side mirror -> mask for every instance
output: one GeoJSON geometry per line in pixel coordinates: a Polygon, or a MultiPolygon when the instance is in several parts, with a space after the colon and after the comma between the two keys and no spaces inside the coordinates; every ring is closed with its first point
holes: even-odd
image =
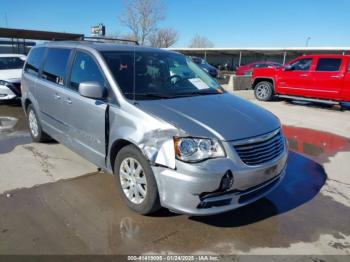
{"type": "Polygon", "coordinates": [[[294,68],[290,65],[288,64],[284,66],[284,71],[292,71],[293,69],[294,68]]]}
{"type": "Polygon", "coordinates": [[[105,88],[101,86],[98,82],[94,82],[90,81],[92,82],[83,82],[79,84],[79,92],[81,96],[94,99],[103,99],[105,96],[105,88]]]}

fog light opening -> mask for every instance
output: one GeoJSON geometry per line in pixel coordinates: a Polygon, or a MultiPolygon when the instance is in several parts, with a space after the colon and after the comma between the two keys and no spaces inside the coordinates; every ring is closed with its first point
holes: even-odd
{"type": "Polygon", "coordinates": [[[220,184],[219,191],[224,191],[228,190],[233,186],[234,180],[232,172],[229,169],[222,178],[220,184]]]}

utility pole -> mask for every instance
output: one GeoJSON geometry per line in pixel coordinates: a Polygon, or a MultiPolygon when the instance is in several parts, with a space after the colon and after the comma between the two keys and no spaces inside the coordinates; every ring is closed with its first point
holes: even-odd
{"type": "Polygon", "coordinates": [[[8,23],[7,12],[5,12],[5,27],[8,28],[8,23]]]}
{"type": "Polygon", "coordinates": [[[310,35],[309,37],[306,38],[306,45],[304,46],[308,47],[309,46],[309,42],[311,39],[310,35]]]}

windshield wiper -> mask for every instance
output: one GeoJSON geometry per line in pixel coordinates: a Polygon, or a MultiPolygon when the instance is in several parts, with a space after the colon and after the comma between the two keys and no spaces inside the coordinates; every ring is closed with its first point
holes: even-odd
{"type": "Polygon", "coordinates": [[[151,98],[155,98],[166,99],[172,98],[175,96],[170,96],[161,94],[153,93],[124,93],[124,95],[128,95],[133,96],[135,95],[135,97],[139,96],[151,98]]]}
{"type": "Polygon", "coordinates": [[[220,92],[206,91],[193,91],[191,92],[179,94],[176,95],[177,97],[182,96],[187,96],[202,95],[210,95],[221,94],[220,92]]]}

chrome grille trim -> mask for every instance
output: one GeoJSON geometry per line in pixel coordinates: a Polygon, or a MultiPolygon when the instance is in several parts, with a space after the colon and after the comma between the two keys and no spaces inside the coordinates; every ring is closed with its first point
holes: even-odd
{"type": "Polygon", "coordinates": [[[270,133],[257,137],[233,142],[232,144],[237,153],[243,162],[248,165],[259,165],[272,160],[280,156],[283,152],[285,148],[285,142],[282,134],[280,128],[270,133]]]}

